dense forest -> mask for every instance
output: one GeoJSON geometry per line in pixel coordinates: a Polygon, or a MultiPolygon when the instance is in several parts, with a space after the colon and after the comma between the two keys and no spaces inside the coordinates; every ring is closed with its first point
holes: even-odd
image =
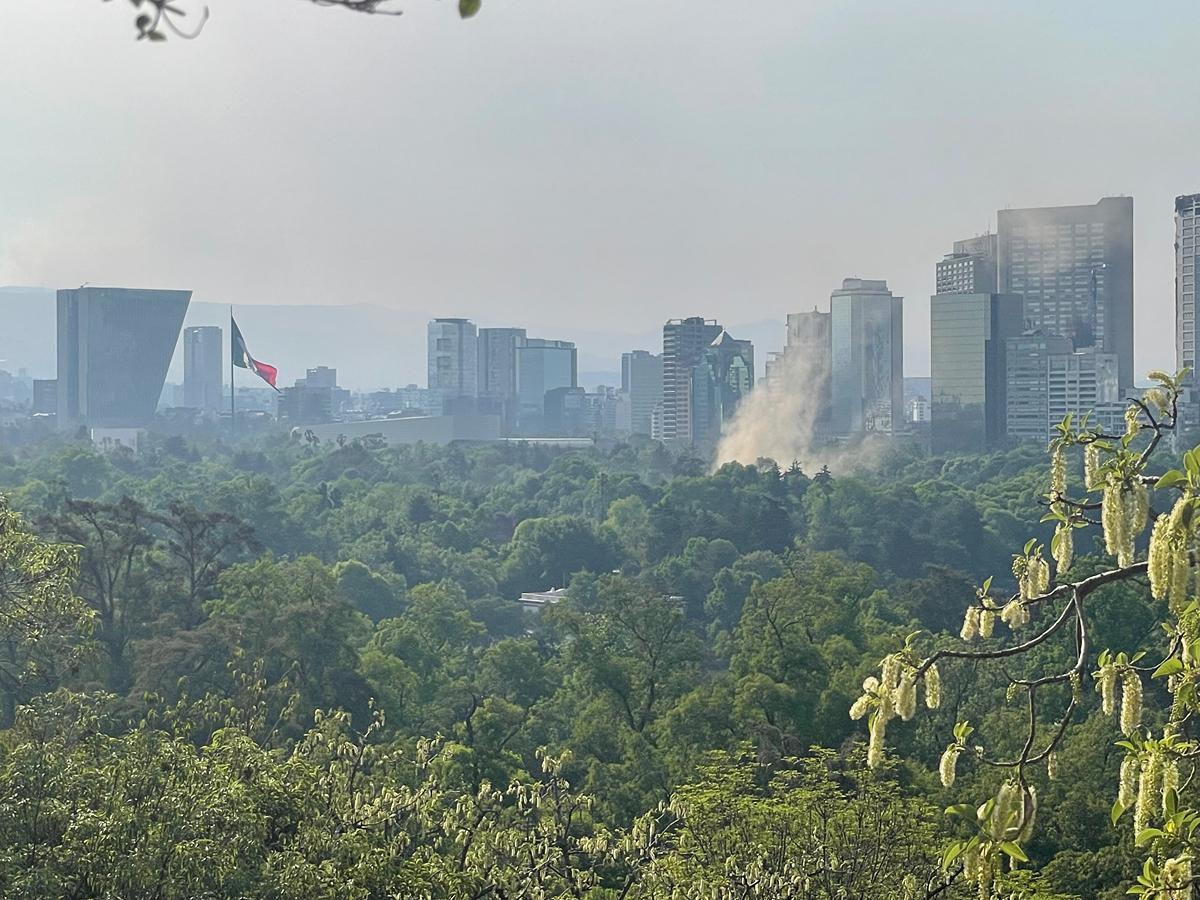
{"type": "MultiPolygon", "coordinates": [[[[1006,644],[985,595],[1025,592],[1029,539],[1062,552],[1056,532],[1089,524],[1088,514],[1064,518],[1044,447],[940,459],[900,446],[850,475],[761,462],[717,469],[650,443],[572,452],[522,444],[404,448],[270,434],[244,440],[152,438],[137,455],[54,438],[0,449],[0,891],[4,897],[218,898],[584,897],[773,898],[1123,897],[1142,869],[1144,853],[1112,820],[1124,753],[1087,672],[1082,713],[1062,722],[1053,764],[1028,775],[1039,796],[1036,828],[1007,843],[1010,863],[984,884],[963,848],[973,826],[943,808],[1003,791],[1004,770],[969,763],[968,721],[997,752],[1020,752],[1028,711],[1012,683],[1024,668],[1072,664],[1074,649],[1042,642],[1005,668],[953,656],[940,661],[940,704],[887,733],[883,762],[868,768],[866,743],[880,716],[849,716],[883,660],[911,649],[963,646],[964,611],[981,596],[985,628],[975,647],[1006,644]],[[520,604],[521,593],[567,589],[538,612],[520,604]],[[949,740],[963,756],[954,778],[938,777],[949,740]]],[[[1101,585],[1088,597],[1089,646],[1135,653],[1161,645],[1166,602],[1155,598],[1140,576],[1101,585]]],[[[1080,530],[1068,568],[1082,577],[1105,569],[1105,537],[1080,530]]],[[[1146,682],[1146,720],[1167,715],[1172,696],[1146,682]]],[[[1032,710],[1028,714],[1056,724],[1062,710],[1032,710]]],[[[1064,446],[1088,443],[1088,434],[1065,432],[1064,446]]],[[[1176,800],[1196,792],[1190,778],[1177,785],[1176,800]]],[[[1113,458],[1140,448],[1133,433],[1113,458]]],[[[1164,441],[1163,465],[1181,464],[1164,441]]]]}

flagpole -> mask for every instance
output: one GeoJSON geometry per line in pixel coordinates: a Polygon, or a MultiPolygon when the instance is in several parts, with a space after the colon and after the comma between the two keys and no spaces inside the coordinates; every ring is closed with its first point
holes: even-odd
{"type": "Polygon", "coordinates": [[[231,434],[235,432],[236,417],[234,375],[234,348],[233,344],[234,336],[234,330],[233,307],[231,303],[230,310],[230,331],[229,335],[230,341],[230,398],[231,420],[231,434]]]}

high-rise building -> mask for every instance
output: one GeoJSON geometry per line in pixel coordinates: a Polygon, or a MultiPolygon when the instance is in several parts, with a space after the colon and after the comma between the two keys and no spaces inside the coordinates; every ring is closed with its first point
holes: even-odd
{"type": "Polygon", "coordinates": [[[61,428],[75,428],[81,425],[100,427],[139,427],[148,423],[154,415],[191,296],[190,291],[82,287],[57,292],[57,422],[61,428]]]}
{"type": "Polygon", "coordinates": [[[885,281],[848,278],[831,296],[831,427],[834,433],[844,435],[872,432],[891,433],[904,428],[905,416],[903,402],[903,298],[893,296],[885,281]]]}
{"type": "Polygon", "coordinates": [[[577,388],[577,353],[574,343],[566,341],[526,338],[522,345],[516,348],[517,376],[518,424],[523,432],[533,434],[543,429],[544,423],[546,395],[550,391],[560,388],[577,388]]]}
{"type": "Polygon", "coordinates": [[[1037,332],[1030,332],[1006,340],[1006,432],[1010,440],[1044,442],[1048,439],[1049,417],[1048,392],[1049,357],[1072,354],[1071,339],[1062,336],[1037,332]]]}
{"type": "Polygon", "coordinates": [[[443,410],[454,410],[473,403],[478,394],[478,350],[476,328],[470,320],[459,318],[437,318],[428,324],[428,388],[436,393],[443,410]]]}
{"type": "Polygon", "coordinates": [[[1052,428],[1070,413],[1077,422],[1087,414],[1091,423],[1110,433],[1118,433],[1124,428],[1123,415],[1126,407],[1119,386],[1119,361],[1117,355],[1089,348],[1068,353],[1050,355],[1047,362],[1047,413],[1046,434],[1048,439],[1052,432],[1052,428]]]}
{"type": "Polygon", "coordinates": [[[751,341],[735,339],[723,329],[709,346],[701,360],[694,368],[692,376],[690,420],[692,424],[692,444],[706,448],[715,447],[721,436],[724,426],[732,417],[742,399],[752,390],[755,382],[753,347],[751,341]]]}
{"type": "Polygon", "coordinates": [[[954,242],[953,251],[936,264],[936,293],[990,294],[997,292],[997,258],[998,236],[993,233],[954,242]]]}
{"type": "Polygon", "coordinates": [[[1095,347],[1118,356],[1121,389],[1133,385],[1133,199],[1128,197],[1105,197],[1095,205],[1001,210],[998,214],[998,291],[1024,296],[1025,329],[1070,337],[1075,349],[1095,347]]]}
{"type": "Polygon", "coordinates": [[[55,414],[57,409],[57,383],[55,379],[34,379],[32,383],[32,403],[31,412],[36,415],[48,415],[55,414]]]}
{"type": "Polygon", "coordinates": [[[183,329],[184,364],[183,405],[188,408],[209,412],[219,411],[223,405],[223,355],[222,328],[215,326],[199,326],[183,329]]]}
{"type": "Polygon", "coordinates": [[[635,350],[622,354],[622,391],[629,397],[630,411],[630,430],[631,434],[650,435],[653,410],[663,400],[663,356],[643,350],[635,350]]]}
{"type": "Polygon", "coordinates": [[[706,320],[701,317],[669,320],[663,327],[663,389],[661,439],[666,442],[682,445],[690,444],[694,441],[691,417],[692,403],[692,378],[695,367],[702,361],[705,353],[724,329],[714,320],[706,320]]]}
{"type": "Polygon", "coordinates": [[[777,385],[788,390],[803,390],[811,396],[815,403],[815,416],[811,427],[821,436],[829,431],[831,407],[832,341],[831,335],[832,313],[820,312],[815,307],[812,311],[787,314],[787,336],[780,377],[794,383],[777,385]]]}
{"type": "Polygon", "coordinates": [[[1188,380],[1195,385],[1196,363],[1196,274],[1197,262],[1200,257],[1200,194],[1178,196],[1175,201],[1175,258],[1176,370],[1188,369],[1193,374],[1188,380]]]}
{"type": "Polygon", "coordinates": [[[489,401],[500,414],[507,426],[511,427],[517,415],[517,348],[523,345],[527,336],[524,328],[481,328],[478,332],[478,393],[481,400],[489,401]]]}
{"type": "Polygon", "coordinates": [[[333,389],[337,387],[337,369],[324,365],[306,369],[306,374],[302,382],[303,386],[315,388],[328,388],[333,389]]]}
{"type": "Polygon", "coordinates": [[[1022,300],[1020,296],[989,293],[938,293],[931,298],[931,446],[934,452],[962,451],[976,452],[1001,445],[1006,433],[1008,412],[1006,396],[1007,339],[1022,335],[1022,300]]]}

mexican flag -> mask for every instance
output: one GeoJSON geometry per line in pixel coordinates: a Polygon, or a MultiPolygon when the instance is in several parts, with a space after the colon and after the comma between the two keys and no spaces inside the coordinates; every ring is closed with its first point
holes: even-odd
{"type": "Polygon", "coordinates": [[[257,375],[278,391],[276,385],[277,369],[270,365],[254,359],[248,351],[243,337],[231,314],[231,349],[233,365],[253,371],[257,375]]]}

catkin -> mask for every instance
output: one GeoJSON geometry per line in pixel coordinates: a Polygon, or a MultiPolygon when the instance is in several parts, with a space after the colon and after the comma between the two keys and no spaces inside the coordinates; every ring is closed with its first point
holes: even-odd
{"type": "Polygon", "coordinates": [[[1127,669],[1122,676],[1122,699],[1120,717],[1120,727],[1123,734],[1129,735],[1138,729],[1141,723],[1143,691],[1140,677],[1131,669],[1127,669]]]}
{"type": "Polygon", "coordinates": [[[1121,482],[1109,482],[1105,489],[1102,504],[1102,523],[1107,553],[1118,558],[1118,563],[1123,566],[1129,564],[1124,560],[1131,544],[1130,530],[1128,516],[1129,512],[1121,482]]]}
{"type": "Polygon", "coordinates": [[[985,608],[980,611],[978,633],[981,638],[988,639],[993,636],[996,612],[989,608],[985,608]]]}
{"type": "Polygon", "coordinates": [[[1065,446],[1059,442],[1052,451],[1050,491],[1052,501],[1066,495],[1067,485],[1067,471],[1065,446]]]}
{"type": "Polygon", "coordinates": [[[870,768],[877,768],[883,761],[887,721],[882,706],[872,719],[870,725],[867,758],[867,763],[870,768]]]}
{"type": "Polygon", "coordinates": [[[971,641],[979,635],[980,617],[981,608],[974,606],[969,606],[966,611],[962,628],[960,635],[964,641],[971,641]]]}
{"type": "Polygon", "coordinates": [[[1139,777],[1139,761],[1135,755],[1129,754],[1124,759],[1120,768],[1118,791],[1118,801],[1124,808],[1128,808],[1134,804],[1136,797],[1136,790],[1139,777]]]}
{"type": "Polygon", "coordinates": [[[1117,674],[1115,667],[1112,663],[1108,663],[1099,670],[1097,681],[1097,689],[1101,694],[1103,714],[1112,715],[1115,709],[1115,690],[1117,674]]]}
{"type": "Polygon", "coordinates": [[[955,781],[957,760],[962,748],[957,744],[951,744],[942,755],[939,764],[939,774],[941,782],[946,789],[952,787],[955,781]]]}
{"type": "Polygon", "coordinates": [[[1156,599],[1165,599],[1171,591],[1175,568],[1172,544],[1172,536],[1168,518],[1160,515],[1156,520],[1151,533],[1148,556],[1148,573],[1152,596],[1156,599]]]}
{"type": "Polygon", "coordinates": [[[911,720],[916,711],[917,699],[915,677],[910,670],[904,672],[901,676],[897,687],[895,705],[897,713],[903,721],[911,720]]]}
{"type": "Polygon", "coordinates": [[[1162,874],[1163,885],[1167,889],[1163,900],[1190,900],[1193,896],[1193,888],[1192,861],[1191,856],[1185,854],[1166,860],[1163,865],[1162,874]]]}
{"type": "Polygon", "coordinates": [[[1084,452],[1085,470],[1085,487],[1089,490],[1097,488],[1100,483],[1101,451],[1095,443],[1088,443],[1084,452]]]}
{"type": "Polygon", "coordinates": [[[1059,525],[1056,532],[1056,540],[1054,544],[1054,556],[1059,575],[1069,569],[1072,562],[1074,550],[1073,543],[1073,529],[1070,524],[1065,523],[1059,525]]]}
{"type": "Polygon", "coordinates": [[[1052,781],[1057,779],[1058,775],[1058,754],[1054,751],[1047,752],[1046,760],[1047,778],[1052,781]]]}
{"type": "Polygon", "coordinates": [[[849,713],[850,719],[856,721],[862,719],[869,709],[872,701],[871,695],[866,694],[862,694],[850,708],[849,713]]]}
{"type": "Polygon", "coordinates": [[[1134,828],[1134,837],[1148,826],[1159,795],[1159,784],[1161,769],[1159,756],[1152,752],[1147,758],[1140,768],[1137,797],[1135,803],[1134,828]]]}
{"type": "Polygon", "coordinates": [[[1139,433],[1141,426],[1139,418],[1140,410],[1138,407],[1131,405],[1125,410],[1126,435],[1130,437],[1134,437],[1139,433]]]}
{"type": "Polygon", "coordinates": [[[932,664],[926,670],[924,675],[925,703],[928,709],[937,709],[940,705],[941,690],[940,673],[936,664],[932,664]]]}

